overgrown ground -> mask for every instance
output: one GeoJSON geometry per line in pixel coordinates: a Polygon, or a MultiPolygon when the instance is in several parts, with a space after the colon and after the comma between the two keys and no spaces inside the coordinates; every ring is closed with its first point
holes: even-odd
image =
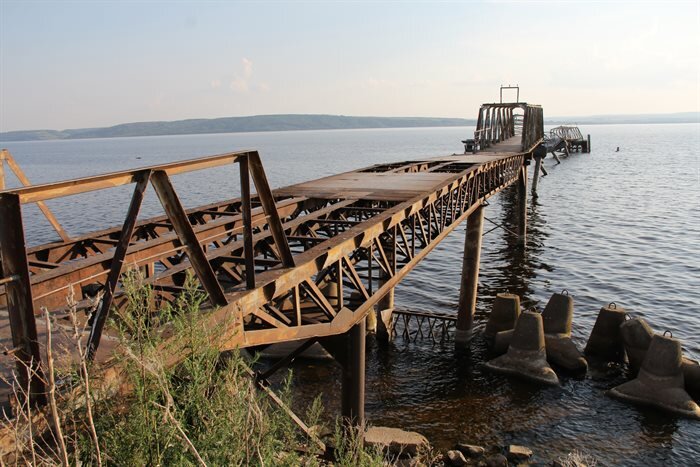
{"type": "MultiPolygon", "coordinates": [[[[141,284],[138,274],[129,273],[124,285],[128,304],[122,311],[113,315],[110,325],[120,331],[119,362],[130,390],[124,395],[105,394],[98,388],[96,370],[80,364],[63,371],[53,369],[53,355],[45,378],[51,391],[46,416],[37,421],[37,411],[22,401],[26,399],[22,389],[15,384],[16,419],[5,419],[5,430],[13,432],[18,448],[14,455],[3,459],[21,465],[263,465],[319,465],[329,460],[319,457],[317,445],[291,419],[282,409],[257,388],[249,372],[249,362],[237,351],[222,354],[211,344],[216,338],[217,329],[205,329],[196,317],[204,298],[191,278],[187,280],[186,289],[174,305],[162,307],[154,314],[152,290],[141,284]],[[161,333],[153,331],[165,323],[188,348],[187,357],[176,367],[167,367],[168,351],[161,348],[161,333]],[[41,431],[47,424],[53,428],[41,431]]],[[[365,448],[356,432],[344,430],[337,422],[331,442],[335,449],[332,461],[335,465],[382,465],[387,463],[378,452],[365,448]]],[[[318,434],[322,408],[317,400],[302,418],[318,434]]],[[[81,357],[86,352],[77,337],[83,333],[73,312],[73,340],[81,357]]],[[[288,384],[279,396],[287,405],[291,396],[288,384]]]]}

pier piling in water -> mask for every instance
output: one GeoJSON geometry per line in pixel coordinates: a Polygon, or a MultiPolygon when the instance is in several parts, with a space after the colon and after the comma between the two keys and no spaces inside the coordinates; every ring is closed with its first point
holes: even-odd
{"type": "Polygon", "coordinates": [[[525,247],[527,240],[527,166],[523,165],[521,168],[517,184],[518,205],[518,228],[519,242],[520,246],[525,247]]]}
{"type": "Polygon", "coordinates": [[[461,278],[458,315],[455,336],[455,345],[460,346],[466,346],[471,339],[473,320],[475,314],[481,249],[483,233],[484,207],[480,205],[467,219],[467,227],[466,231],[461,278]]]}
{"type": "Polygon", "coordinates": [[[385,341],[390,341],[393,337],[393,332],[391,322],[394,308],[395,296],[395,288],[392,287],[387,294],[386,294],[379,300],[376,311],[376,331],[377,337],[385,341]]]}
{"type": "Polygon", "coordinates": [[[364,426],[365,376],[365,348],[366,330],[365,321],[363,320],[351,328],[347,335],[347,355],[345,365],[343,365],[342,390],[342,406],[341,410],[344,421],[350,425],[359,426],[364,426]]]}

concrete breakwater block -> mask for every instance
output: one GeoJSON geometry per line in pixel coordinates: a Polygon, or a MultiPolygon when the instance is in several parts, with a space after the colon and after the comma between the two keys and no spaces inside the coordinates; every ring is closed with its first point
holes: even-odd
{"type": "Polygon", "coordinates": [[[366,430],[364,437],[365,444],[378,447],[391,456],[396,456],[403,455],[414,456],[420,451],[429,448],[429,443],[426,437],[419,433],[388,427],[371,427],[366,430]]]}
{"type": "Polygon", "coordinates": [[[507,293],[499,293],[496,297],[483,334],[488,338],[493,338],[499,332],[513,329],[520,314],[520,299],[518,295],[507,293]]]}
{"type": "Polygon", "coordinates": [[[601,308],[598,316],[584,351],[585,355],[599,358],[609,361],[622,363],[625,359],[625,351],[622,336],[620,330],[620,326],[625,320],[626,311],[621,307],[617,307],[615,303],[610,303],[608,306],[601,308]]]}
{"type": "Polygon", "coordinates": [[[682,354],[680,341],[671,337],[662,336],[657,334],[653,336],[650,346],[640,368],[637,378],[607,391],[609,395],[618,399],[638,404],[653,406],[683,416],[700,420],[700,407],[693,400],[684,388],[684,378],[682,368],[682,354]]]}
{"type": "Polygon", "coordinates": [[[571,335],[574,309],[573,297],[568,294],[568,292],[564,291],[561,293],[555,293],[551,296],[542,313],[543,325],[545,334],[554,334],[571,335]]]}
{"type": "Polygon", "coordinates": [[[586,371],[588,366],[584,357],[571,339],[574,305],[573,298],[566,291],[553,294],[542,313],[542,317],[545,336],[545,344],[548,361],[570,371],[586,371]]]}
{"type": "Polygon", "coordinates": [[[588,367],[587,362],[580,351],[572,340],[570,336],[562,336],[545,334],[545,343],[547,356],[547,360],[551,363],[571,372],[583,373],[587,371],[588,367]]]}
{"type": "MultiPolygon", "coordinates": [[[[644,359],[651,344],[654,333],[652,329],[643,318],[633,318],[625,321],[620,327],[629,364],[629,367],[633,375],[637,375],[644,359]]],[[[682,356],[681,366],[684,377],[685,387],[688,392],[695,394],[700,395],[700,365],[698,362],[682,356]]]]}
{"type": "Polygon", "coordinates": [[[506,353],[511,342],[514,330],[510,329],[511,330],[501,331],[494,336],[492,345],[491,350],[494,354],[498,355],[502,355],[506,353]]]}
{"type": "Polygon", "coordinates": [[[557,375],[547,363],[542,318],[541,314],[530,312],[523,312],[518,319],[513,334],[507,353],[486,363],[485,367],[493,371],[512,375],[544,384],[555,385],[560,384],[557,375]]]}
{"type": "Polygon", "coordinates": [[[686,390],[699,398],[700,398],[700,362],[683,357],[682,362],[682,368],[684,376],[686,390]]]}
{"type": "Polygon", "coordinates": [[[654,334],[651,328],[643,318],[633,318],[625,321],[620,325],[620,330],[628,360],[629,368],[634,376],[638,373],[651,342],[654,334]]]}

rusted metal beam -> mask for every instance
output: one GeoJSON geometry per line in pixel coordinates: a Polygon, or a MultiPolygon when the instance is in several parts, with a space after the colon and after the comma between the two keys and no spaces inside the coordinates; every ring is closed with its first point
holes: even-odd
{"type": "Polygon", "coordinates": [[[101,339],[103,329],[113,303],[115,289],[123,268],[127,250],[134,230],[145,192],[151,177],[151,170],[146,170],[135,176],[138,180],[135,187],[125,221],[122,229],[120,238],[115,248],[108,277],[104,289],[104,294],[100,304],[95,313],[88,340],[86,357],[89,361],[93,360],[101,339]]]}
{"type": "MultiPolygon", "coordinates": [[[[22,185],[26,187],[31,185],[30,181],[9,152],[4,148],[1,152],[2,154],[0,158],[0,190],[4,190],[4,176],[2,166],[2,160],[5,161],[10,169],[15,175],[22,185]]],[[[71,239],[65,231],[53,213],[43,201],[38,201],[37,205],[45,217],[61,239],[65,241],[71,239]]]]}
{"type": "Polygon", "coordinates": [[[0,153],[0,191],[4,190],[5,188],[5,176],[4,163],[6,150],[3,149],[0,153]]]}
{"type": "Polygon", "coordinates": [[[162,170],[155,170],[151,176],[151,182],[158,196],[163,207],[188,255],[192,267],[214,305],[222,306],[226,305],[228,301],[202,248],[166,172],[162,170]]]}
{"type": "Polygon", "coordinates": [[[261,203],[268,218],[268,225],[272,233],[275,244],[280,251],[282,262],[285,267],[294,267],[295,263],[284,232],[279,215],[276,208],[274,199],[271,191],[258,153],[256,151],[248,154],[248,165],[261,203]]]}
{"type": "Polygon", "coordinates": [[[46,391],[41,364],[41,356],[37,339],[37,332],[31,286],[29,280],[29,273],[19,195],[10,193],[0,193],[0,248],[0,255],[2,263],[2,271],[10,280],[5,283],[7,302],[14,354],[16,361],[18,381],[23,390],[28,391],[27,396],[31,401],[39,403],[45,402],[46,391]]]}
{"type": "Polygon", "coordinates": [[[248,289],[255,289],[255,264],[253,240],[251,205],[250,180],[248,157],[240,159],[239,164],[241,195],[241,210],[243,218],[244,260],[245,258],[245,263],[246,285],[248,289]]]}
{"type": "Polygon", "coordinates": [[[22,204],[42,201],[119,186],[136,182],[135,176],[144,170],[161,171],[171,176],[182,173],[216,167],[234,163],[241,157],[246,156],[250,152],[244,151],[164,164],[149,166],[133,170],[129,170],[53,183],[28,186],[11,191],[20,196],[20,200],[22,204]]]}

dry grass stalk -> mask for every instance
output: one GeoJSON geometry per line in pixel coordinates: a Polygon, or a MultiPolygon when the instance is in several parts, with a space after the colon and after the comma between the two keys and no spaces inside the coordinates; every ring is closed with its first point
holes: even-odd
{"type": "Polygon", "coordinates": [[[61,458],[62,463],[65,467],[69,465],[68,454],[64,438],[55,395],[56,386],[55,381],[55,374],[53,352],[51,320],[47,309],[43,307],[46,323],[47,341],[46,345],[47,349],[47,361],[49,384],[49,388],[48,397],[53,420],[54,428],[61,458]]]}

